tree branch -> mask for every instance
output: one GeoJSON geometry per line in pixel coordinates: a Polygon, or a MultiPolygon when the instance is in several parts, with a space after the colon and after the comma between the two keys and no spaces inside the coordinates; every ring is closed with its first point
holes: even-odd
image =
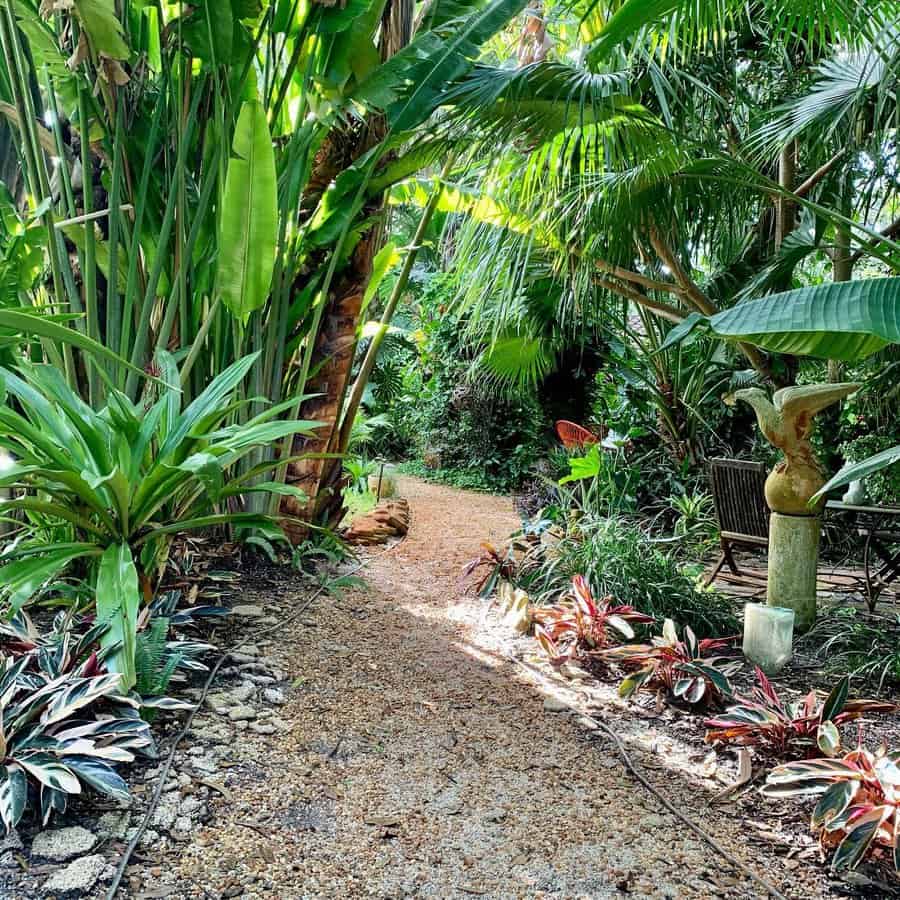
{"type": "Polygon", "coordinates": [[[715,314],[718,310],[712,302],[695,283],[684,269],[672,250],[662,238],[655,226],[650,226],[650,240],[653,247],[660,259],[671,271],[676,281],[682,288],[686,296],[696,308],[700,312],[707,316],[715,314]]]}
{"type": "Polygon", "coordinates": [[[835,167],[847,154],[846,150],[840,151],[813,173],[793,191],[794,195],[802,198],[809,194],[814,187],[835,168],[835,167]]]}
{"type": "Polygon", "coordinates": [[[594,283],[600,287],[634,302],[639,305],[676,324],[682,322],[685,318],[683,313],[675,307],[660,301],[654,300],[639,291],[600,276],[595,276],[594,283]]]}
{"type": "Polygon", "coordinates": [[[639,274],[627,269],[614,265],[603,260],[595,260],[595,264],[600,270],[621,280],[630,281],[647,289],[660,291],[682,296],[684,292],[683,288],[671,283],[659,281],[639,274]]]}
{"type": "MultiPolygon", "coordinates": [[[[715,305],[695,283],[681,265],[674,253],[662,238],[655,227],[651,225],[650,234],[650,240],[657,254],[664,264],[670,268],[676,280],[684,289],[687,296],[700,312],[708,316],[714,315],[718,311],[715,305]]],[[[739,342],[738,346],[751,364],[760,374],[767,378],[772,379],[772,371],[767,357],[754,346],[745,342],[739,342]]]]}
{"type": "MultiPolygon", "coordinates": [[[[900,218],[893,221],[889,226],[879,232],[880,238],[891,240],[900,233],[900,218]]],[[[865,254],[868,248],[877,242],[872,242],[860,248],[849,257],[851,266],[860,260],[865,254]]]]}

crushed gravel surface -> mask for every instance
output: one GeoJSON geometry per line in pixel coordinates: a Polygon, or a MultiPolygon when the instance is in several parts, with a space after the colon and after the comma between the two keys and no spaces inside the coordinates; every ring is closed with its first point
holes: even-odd
{"type": "MultiPolygon", "coordinates": [[[[781,833],[771,821],[752,822],[739,804],[713,802],[734,773],[733,753],[717,760],[646,710],[629,711],[607,691],[576,677],[567,682],[538,662],[531,639],[508,634],[478,599],[461,593],[460,572],[484,539],[500,544],[518,524],[510,501],[402,478],[399,492],[412,504],[412,526],[407,539],[387,552],[375,550],[363,574],[366,585],[320,602],[258,650],[283,677],[267,705],[262,697],[228,700],[266,711],[260,721],[208,708],[198,718],[181,765],[209,786],[206,820],[169,842],[167,851],[145,845],[126,873],[125,888],[130,897],[349,898],[756,898],[762,890],[673,818],[627,774],[612,743],[569,707],[572,703],[613,725],[648,778],[731,853],[791,898],[839,897],[818,860],[818,850],[781,833]],[[510,657],[524,659],[535,668],[523,668],[510,657]]],[[[291,602],[251,583],[241,588],[242,603],[285,614],[291,602]]],[[[214,690],[234,690],[227,681],[214,690]]]]}

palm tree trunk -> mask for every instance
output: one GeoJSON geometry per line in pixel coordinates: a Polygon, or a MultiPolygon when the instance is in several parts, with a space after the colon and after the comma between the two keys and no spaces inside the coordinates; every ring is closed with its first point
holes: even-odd
{"type": "MultiPolygon", "coordinates": [[[[306,455],[305,459],[289,465],[285,481],[303,490],[309,498],[305,504],[291,497],[283,498],[282,513],[305,522],[315,522],[335,527],[342,515],[342,461],[328,456],[339,453],[342,412],[356,352],[358,327],[364,294],[372,273],[372,262],[382,238],[381,229],[374,227],[362,237],[330,292],[315,342],[309,370],[312,374],[302,389],[317,396],[303,402],[299,417],[324,423],[314,438],[295,438],[292,455],[306,455]]],[[[319,152],[310,185],[328,185],[338,172],[358,159],[385,135],[385,125],[381,117],[372,117],[351,141],[329,139],[319,152]]],[[[382,19],[381,56],[385,61],[409,42],[412,30],[413,0],[389,0],[382,19]]],[[[303,525],[286,523],[285,531],[294,544],[307,534],[303,525]]],[[[371,217],[382,207],[383,199],[378,197],[362,212],[365,218],[371,217]]]]}

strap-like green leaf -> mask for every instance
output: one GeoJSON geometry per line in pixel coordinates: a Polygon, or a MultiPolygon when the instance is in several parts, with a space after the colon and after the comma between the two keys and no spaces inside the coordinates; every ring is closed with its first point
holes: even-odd
{"type": "Polygon", "coordinates": [[[116,650],[107,658],[107,669],[121,675],[121,687],[124,693],[132,688],[136,679],[134,654],[136,642],[137,620],[140,603],[140,594],[137,573],[129,546],[123,543],[111,546],[104,553],[101,559],[97,578],[96,597],[97,617],[99,622],[107,623],[109,627],[100,640],[101,647],[117,646],[116,650]]]}
{"type": "Polygon", "coordinates": [[[269,292],[274,265],[277,234],[277,183],[274,152],[264,109],[259,101],[249,101],[243,105],[235,131],[232,156],[228,166],[220,226],[217,288],[223,302],[235,317],[245,323],[251,312],[263,305],[269,292]]]}

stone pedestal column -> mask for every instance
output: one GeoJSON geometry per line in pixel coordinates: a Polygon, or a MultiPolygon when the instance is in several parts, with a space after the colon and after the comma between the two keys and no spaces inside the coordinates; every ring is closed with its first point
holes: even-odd
{"type": "Polygon", "coordinates": [[[795,613],[795,629],[799,634],[807,631],[816,619],[816,588],[821,522],[819,516],[794,516],[773,512],[771,516],[768,552],[768,576],[767,605],[793,609],[795,613]]]}

